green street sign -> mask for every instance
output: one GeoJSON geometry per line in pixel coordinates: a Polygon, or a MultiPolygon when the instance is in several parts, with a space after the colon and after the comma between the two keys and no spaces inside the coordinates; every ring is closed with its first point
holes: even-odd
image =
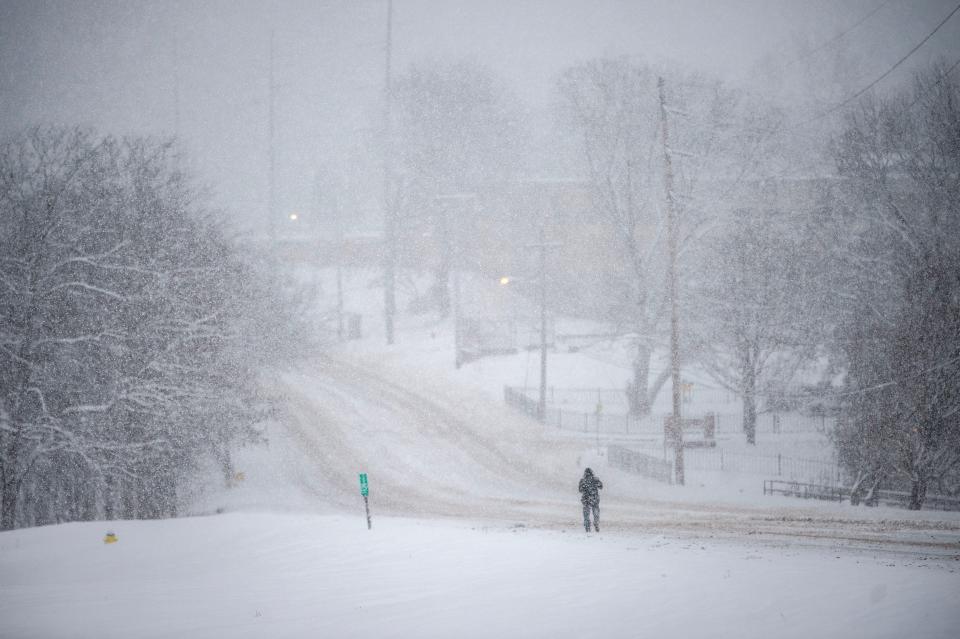
{"type": "Polygon", "coordinates": [[[368,496],[369,492],[368,481],[366,473],[359,473],[360,491],[362,496],[368,496]]]}

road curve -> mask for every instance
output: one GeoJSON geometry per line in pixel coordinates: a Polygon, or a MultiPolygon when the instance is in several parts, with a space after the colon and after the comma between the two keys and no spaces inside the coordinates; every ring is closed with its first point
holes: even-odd
{"type": "MultiPolygon", "coordinates": [[[[357,469],[365,469],[371,476],[371,501],[377,512],[405,516],[452,517],[510,525],[567,530],[579,529],[576,487],[582,443],[550,437],[539,424],[496,403],[455,389],[433,387],[428,380],[406,377],[378,362],[330,355],[311,366],[277,378],[276,385],[286,399],[285,427],[317,466],[303,486],[333,507],[355,508],[357,469]]],[[[863,510],[852,510],[849,516],[802,506],[793,508],[655,499],[620,491],[615,499],[604,499],[602,518],[606,534],[662,534],[696,539],[745,540],[764,543],[827,547],[838,550],[875,551],[960,561],[960,519],[911,513],[887,519],[862,516],[863,510]]]]}

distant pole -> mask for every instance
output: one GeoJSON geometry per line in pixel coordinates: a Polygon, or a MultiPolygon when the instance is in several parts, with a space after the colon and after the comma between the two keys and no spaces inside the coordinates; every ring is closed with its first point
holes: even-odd
{"type": "Polygon", "coordinates": [[[546,270],[546,249],[561,246],[559,242],[546,243],[545,238],[545,229],[541,226],[538,244],[526,245],[526,248],[535,248],[539,250],[539,281],[540,313],[540,383],[538,407],[537,411],[539,420],[544,423],[546,419],[547,360],[547,293],[546,270]]]}
{"type": "Polygon", "coordinates": [[[342,266],[338,263],[337,270],[337,300],[338,322],[338,341],[344,341],[344,304],[343,295],[342,272],[342,266]]]}
{"type": "Polygon", "coordinates": [[[268,118],[269,167],[268,172],[268,229],[271,259],[276,257],[276,195],[275,172],[275,80],[274,76],[275,58],[275,30],[271,29],[269,39],[268,118]]]}
{"type": "Polygon", "coordinates": [[[674,426],[676,430],[674,447],[676,482],[680,485],[684,485],[684,463],[683,436],[681,412],[681,388],[679,354],[679,324],[677,304],[676,275],[677,239],[673,192],[673,175],[665,97],[665,83],[663,77],[659,77],[658,82],[663,152],[664,152],[668,247],[668,292],[670,303],[672,397],[674,426]]]}
{"type": "Polygon", "coordinates": [[[596,410],[596,439],[597,451],[598,457],[601,453],[600,438],[600,429],[601,421],[602,405],[598,402],[596,410]]]}
{"type": "Polygon", "coordinates": [[[463,363],[461,345],[462,340],[461,327],[462,316],[461,301],[461,282],[459,268],[454,268],[453,278],[454,282],[453,292],[454,320],[455,363],[455,368],[460,369],[463,363]]]}
{"type": "Polygon", "coordinates": [[[397,252],[397,228],[396,213],[392,204],[390,191],[391,183],[391,116],[390,112],[392,87],[391,68],[392,40],[392,0],[387,1],[387,13],[385,59],[385,75],[383,109],[384,147],[383,170],[383,195],[385,244],[384,265],[384,302],[386,342],[391,346],[394,342],[394,324],[396,309],[395,288],[397,252]]]}
{"type": "Polygon", "coordinates": [[[181,106],[180,83],[180,62],[179,41],[176,28],[173,35],[173,67],[174,73],[173,90],[174,112],[174,134],[177,140],[177,144],[181,146],[181,106]]]}
{"type": "MultiPolygon", "coordinates": [[[[461,285],[459,255],[459,235],[455,230],[459,226],[450,224],[450,208],[442,202],[446,200],[457,199],[459,196],[437,196],[437,201],[441,202],[442,240],[446,245],[441,247],[441,251],[447,251],[451,254],[450,267],[453,272],[453,293],[452,298],[454,346],[455,356],[455,369],[459,370],[463,364],[462,353],[462,330],[461,285]]],[[[442,280],[436,285],[447,288],[447,273],[444,271],[442,280]]],[[[457,220],[458,224],[463,220],[457,220]]]]}
{"type": "Polygon", "coordinates": [[[538,411],[538,416],[541,422],[545,422],[546,414],[547,357],[547,317],[546,306],[547,298],[546,275],[546,248],[544,227],[540,228],[540,262],[539,266],[540,274],[540,316],[541,321],[540,332],[540,349],[541,353],[540,364],[540,381],[538,411]]]}
{"type": "Polygon", "coordinates": [[[344,341],[344,304],[342,271],[343,267],[344,251],[343,247],[344,237],[342,208],[340,204],[340,198],[338,194],[333,194],[333,210],[335,218],[336,230],[336,251],[337,267],[336,274],[337,296],[338,336],[339,341],[344,341]]]}

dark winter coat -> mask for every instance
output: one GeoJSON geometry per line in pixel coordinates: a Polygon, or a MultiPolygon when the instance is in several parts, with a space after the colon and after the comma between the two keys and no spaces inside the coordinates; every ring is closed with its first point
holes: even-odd
{"type": "Polygon", "coordinates": [[[599,504],[599,490],[603,488],[602,482],[590,472],[586,472],[579,482],[579,491],[581,494],[581,501],[584,505],[595,506],[599,504]]]}

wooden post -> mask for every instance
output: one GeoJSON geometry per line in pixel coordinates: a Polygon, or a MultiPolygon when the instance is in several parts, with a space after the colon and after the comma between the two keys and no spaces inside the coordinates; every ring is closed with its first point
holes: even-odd
{"type": "Polygon", "coordinates": [[[391,346],[394,342],[394,323],[396,311],[395,283],[396,279],[396,263],[398,251],[398,223],[395,209],[391,201],[392,164],[391,123],[391,105],[392,83],[391,71],[392,41],[392,23],[393,19],[392,0],[388,0],[387,5],[386,43],[385,50],[385,73],[383,110],[384,146],[383,169],[383,198],[385,247],[384,256],[384,306],[386,343],[391,346]]]}
{"type": "Polygon", "coordinates": [[[540,421],[545,423],[546,415],[547,338],[547,326],[546,303],[547,298],[546,283],[546,247],[544,237],[544,230],[541,226],[540,233],[540,317],[541,322],[540,331],[540,385],[538,411],[540,421]]]}
{"type": "Polygon", "coordinates": [[[673,407],[673,417],[676,421],[678,436],[674,445],[676,482],[680,485],[684,485],[684,456],[682,436],[681,403],[681,386],[679,356],[679,327],[676,278],[677,234],[674,207],[672,162],[669,143],[669,136],[665,96],[664,78],[659,77],[658,82],[661,122],[662,144],[664,154],[668,252],[668,292],[670,303],[672,399],[673,407]]]}

